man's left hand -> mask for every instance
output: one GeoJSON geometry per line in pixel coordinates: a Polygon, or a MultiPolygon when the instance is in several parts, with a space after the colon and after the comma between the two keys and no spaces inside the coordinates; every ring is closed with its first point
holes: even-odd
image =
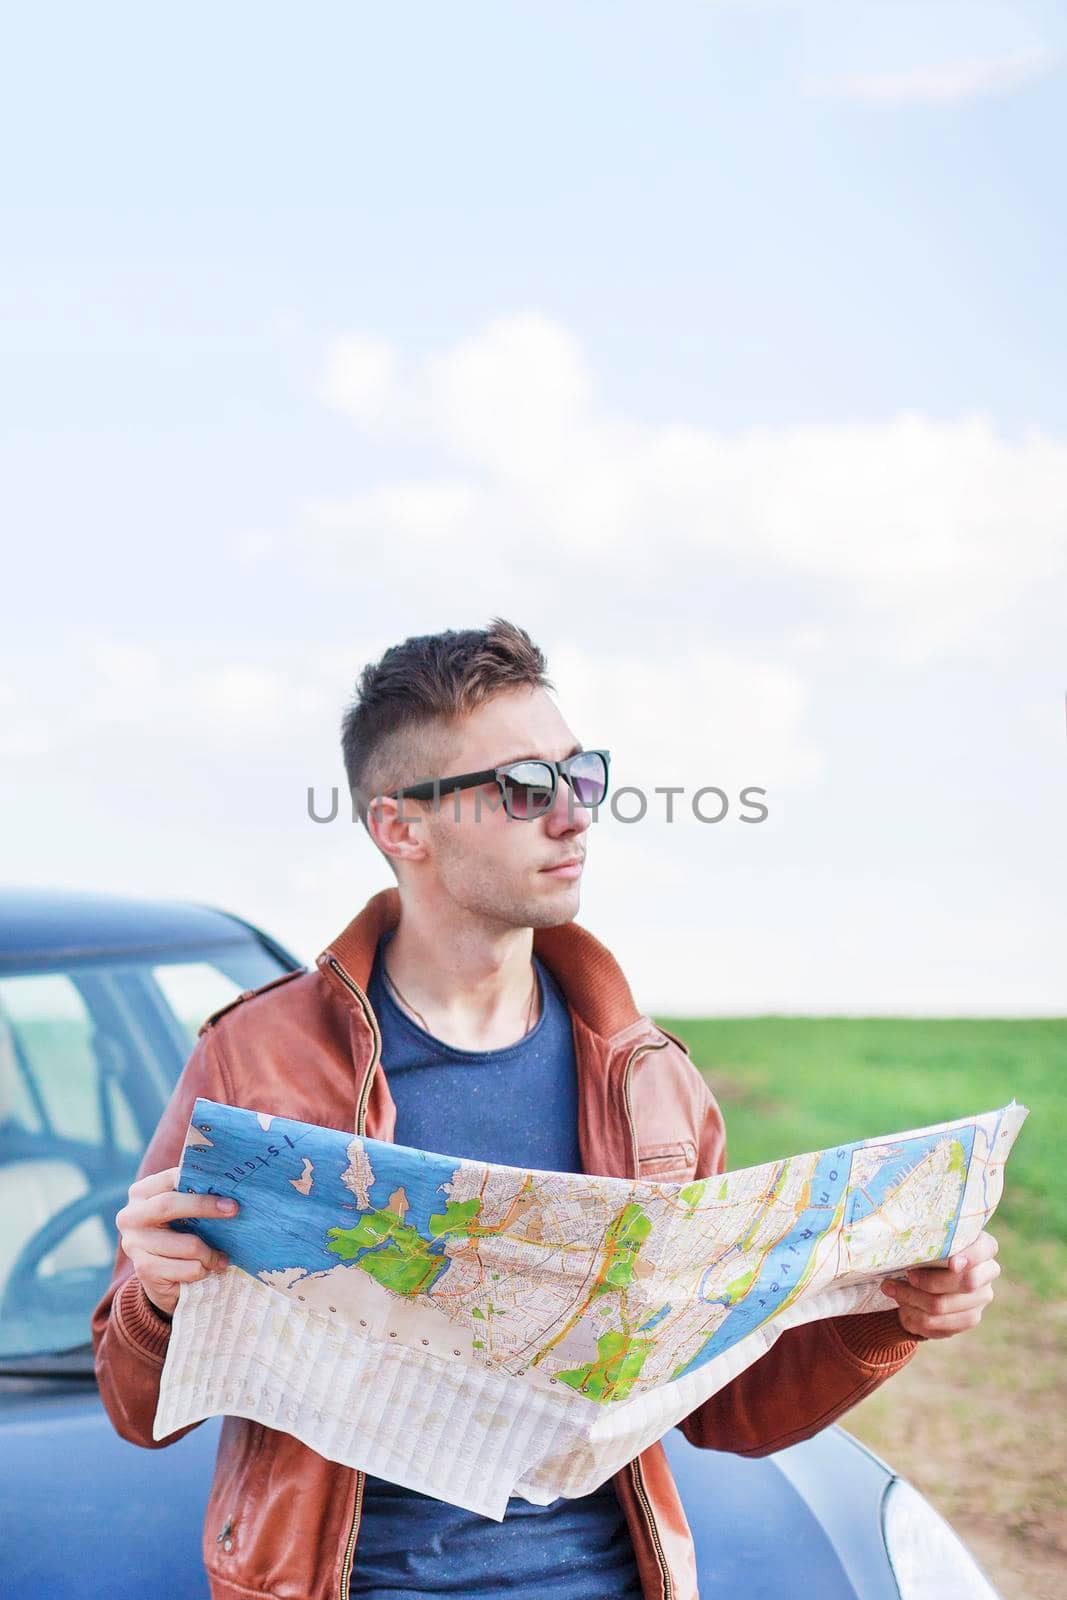
{"type": "Polygon", "coordinates": [[[977,1326],[985,1308],[993,1298],[993,1282],[1002,1270],[995,1258],[999,1247],[996,1238],[984,1231],[971,1246],[950,1258],[944,1265],[930,1265],[910,1269],[903,1278],[888,1278],[882,1284],[882,1291],[897,1302],[900,1320],[907,1333],[929,1339],[945,1338],[977,1326]]]}

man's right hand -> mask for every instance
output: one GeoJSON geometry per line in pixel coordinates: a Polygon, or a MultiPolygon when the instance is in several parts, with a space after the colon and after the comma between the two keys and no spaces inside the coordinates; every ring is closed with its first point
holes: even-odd
{"type": "Polygon", "coordinates": [[[174,1167],[139,1179],[129,1188],[129,1201],[117,1214],[115,1220],[123,1250],[133,1263],[134,1270],[150,1302],[168,1317],[174,1314],[182,1284],[205,1278],[211,1272],[225,1269],[230,1260],[224,1253],[214,1250],[194,1234],[177,1231],[168,1226],[171,1220],[190,1217],[213,1217],[216,1221],[237,1214],[237,1202],[215,1196],[175,1190],[180,1168],[174,1167]]]}

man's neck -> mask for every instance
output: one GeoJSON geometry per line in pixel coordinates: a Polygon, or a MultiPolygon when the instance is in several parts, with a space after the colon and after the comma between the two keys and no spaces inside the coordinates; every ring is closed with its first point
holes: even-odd
{"type": "Polygon", "coordinates": [[[498,929],[470,918],[452,926],[430,926],[405,908],[395,933],[382,947],[387,976],[409,1014],[418,1013],[426,1030],[443,1042],[467,1050],[496,1050],[517,1042],[536,1022],[539,1012],[536,975],[532,962],[533,928],[498,929]]]}

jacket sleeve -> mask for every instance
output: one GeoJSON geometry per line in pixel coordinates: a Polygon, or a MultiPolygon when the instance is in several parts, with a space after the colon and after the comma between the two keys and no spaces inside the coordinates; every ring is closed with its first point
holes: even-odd
{"type": "MultiPolygon", "coordinates": [[[[130,1442],[148,1448],[159,1448],[175,1442],[199,1423],[194,1423],[157,1440],[152,1433],[162,1372],[171,1331],[171,1319],[149,1301],[119,1241],[110,1286],[92,1313],[91,1330],[96,1376],[101,1399],[117,1433],[130,1442]]],[[[187,1128],[198,1095],[228,1103],[232,1092],[212,1028],[208,1028],[197,1040],[140,1163],[134,1181],[180,1164],[187,1128]]]]}
{"type": "MultiPolygon", "coordinates": [[[[896,1310],[830,1317],[785,1330],[767,1352],[677,1425],[693,1445],[749,1456],[763,1456],[816,1434],[877,1388],[910,1359],[921,1340],[905,1330],[896,1310]]],[[[700,1074],[705,1111],[697,1176],[714,1175],[725,1171],[725,1131],[721,1111],[700,1074]]]]}

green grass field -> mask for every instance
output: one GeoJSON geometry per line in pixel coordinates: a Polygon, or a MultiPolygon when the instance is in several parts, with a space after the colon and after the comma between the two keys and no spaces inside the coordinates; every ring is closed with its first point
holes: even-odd
{"type": "Polygon", "coordinates": [[[1067,1187],[1061,1177],[1067,1154],[1059,1142],[1067,1128],[1067,1020],[1009,1020],[762,1017],[741,1019],[663,1018],[659,1020],[685,1040],[719,1100],[727,1127],[727,1166],[736,1168],[787,1155],[993,1109],[1015,1098],[1031,1109],[1007,1166],[1004,1197],[991,1226],[1015,1275],[1046,1299],[1063,1297],[1067,1280],[1067,1187]]]}

